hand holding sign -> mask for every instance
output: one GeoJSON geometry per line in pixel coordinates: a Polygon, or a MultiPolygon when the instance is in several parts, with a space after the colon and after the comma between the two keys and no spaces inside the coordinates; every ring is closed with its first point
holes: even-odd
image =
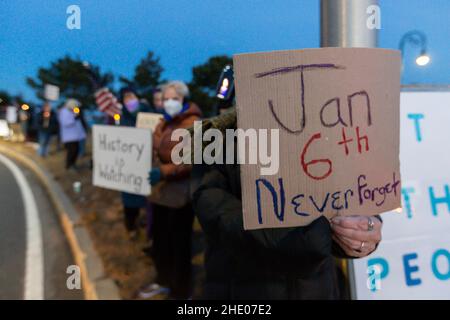
{"type": "Polygon", "coordinates": [[[382,224],[380,220],[376,218],[370,218],[366,216],[346,216],[348,217],[339,216],[331,219],[331,225],[333,232],[332,236],[333,240],[337,242],[347,255],[354,257],[364,257],[374,251],[377,245],[381,240],[381,230],[382,224]],[[370,227],[369,223],[373,223],[372,227],[370,227]]]}
{"type": "Polygon", "coordinates": [[[158,182],[160,182],[162,177],[160,168],[153,168],[149,171],[148,176],[148,181],[151,186],[155,186],[158,182]]]}

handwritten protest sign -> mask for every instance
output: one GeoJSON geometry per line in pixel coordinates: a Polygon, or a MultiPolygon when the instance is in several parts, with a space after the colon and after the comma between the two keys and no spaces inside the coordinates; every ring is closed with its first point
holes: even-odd
{"type": "Polygon", "coordinates": [[[137,116],[136,127],[139,128],[144,128],[151,129],[153,133],[159,121],[164,117],[162,115],[157,113],[143,112],[139,112],[137,116]]]}
{"type": "Polygon", "coordinates": [[[402,181],[402,197],[403,207],[402,211],[386,215],[383,220],[382,236],[383,240],[375,252],[364,258],[353,260],[355,298],[364,300],[371,299],[450,299],[450,206],[450,150],[447,146],[450,135],[450,92],[402,92],[400,114],[400,154],[402,181]]]}
{"type": "Polygon", "coordinates": [[[150,195],[150,186],[147,181],[148,173],[151,167],[151,131],[147,129],[141,129],[129,127],[121,127],[102,125],[93,125],[93,160],[94,164],[93,177],[93,184],[104,188],[128,192],[133,194],[150,195]]]}
{"type": "Polygon", "coordinates": [[[306,225],[323,215],[329,218],[337,214],[346,215],[373,215],[400,207],[399,136],[400,56],[398,51],[378,49],[352,48],[324,48],[237,55],[234,58],[238,127],[244,130],[253,129],[279,129],[279,171],[274,175],[261,175],[258,164],[242,164],[241,171],[244,229],[298,226],[306,225]]]}

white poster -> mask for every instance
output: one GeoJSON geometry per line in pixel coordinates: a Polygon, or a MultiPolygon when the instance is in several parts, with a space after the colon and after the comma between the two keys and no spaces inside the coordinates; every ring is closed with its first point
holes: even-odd
{"type": "Polygon", "coordinates": [[[149,195],[151,190],[147,179],[148,173],[151,168],[152,140],[150,129],[141,129],[130,127],[122,127],[103,125],[94,125],[93,128],[93,185],[101,187],[136,194],[145,195],[149,195]]]}
{"type": "Polygon", "coordinates": [[[450,299],[450,96],[450,92],[403,92],[401,98],[400,161],[402,180],[402,211],[383,214],[383,239],[376,251],[367,258],[354,260],[356,292],[357,299],[450,299]]]}
{"type": "Polygon", "coordinates": [[[163,117],[163,115],[162,114],[146,112],[139,112],[137,116],[136,127],[139,128],[145,128],[153,130],[151,131],[153,132],[160,121],[163,117]]]}
{"type": "Polygon", "coordinates": [[[8,106],[6,109],[6,119],[8,123],[17,123],[18,119],[18,110],[16,106],[8,106]]]}
{"type": "Polygon", "coordinates": [[[52,101],[56,101],[59,99],[59,95],[60,91],[59,87],[54,85],[48,84],[46,84],[44,88],[44,95],[45,99],[52,101]]]}
{"type": "Polygon", "coordinates": [[[10,131],[8,124],[6,120],[0,120],[0,137],[9,137],[10,131]]]}

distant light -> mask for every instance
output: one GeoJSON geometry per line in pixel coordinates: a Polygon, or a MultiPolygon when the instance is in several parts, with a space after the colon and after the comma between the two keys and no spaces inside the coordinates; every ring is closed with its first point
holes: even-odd
{"type": "Polygon", "coordinates": [[[73,110],[73,111],[75,114],[79,114],[80,113],[80,109],[78,107],[74,107],[73,110]]]}
{"type": "Polygon", "coordinates": [[[227,92],[229,88],[229,81],[226,77],[223,81],[219,91],[219,94],[216,96],[219,98],[224,99],[227,92]]]}
{"type": "Polygon", "coordinates": [[[121,117],[120,118],[120,114],[114,114],[113,118],[114,118],[115,121],[119,121],[121,117]]]}
{"type": "Polygon", "coordinates": [[[24,103],[21,107],[22,110],[26,111],[30,109],[29,105],[25,104],[24,103]]]}
{"type": "Polygon", "coordinates": [[[419,66],[426,66],[430,61],[431,60],[429,56],[425,54],[423,54],[419,56],[416,60],[416,64],[419,66]]]}

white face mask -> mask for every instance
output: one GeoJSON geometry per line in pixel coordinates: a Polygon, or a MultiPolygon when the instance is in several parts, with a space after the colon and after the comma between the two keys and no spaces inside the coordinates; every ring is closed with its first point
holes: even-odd
{"type": "Polygon", "coordinates": [[[180,113],[182,109],[182,105],[180,101],[173,99],[169,99],[164,102],[164,109],[166,113],[172,117],[180,113]]]}

